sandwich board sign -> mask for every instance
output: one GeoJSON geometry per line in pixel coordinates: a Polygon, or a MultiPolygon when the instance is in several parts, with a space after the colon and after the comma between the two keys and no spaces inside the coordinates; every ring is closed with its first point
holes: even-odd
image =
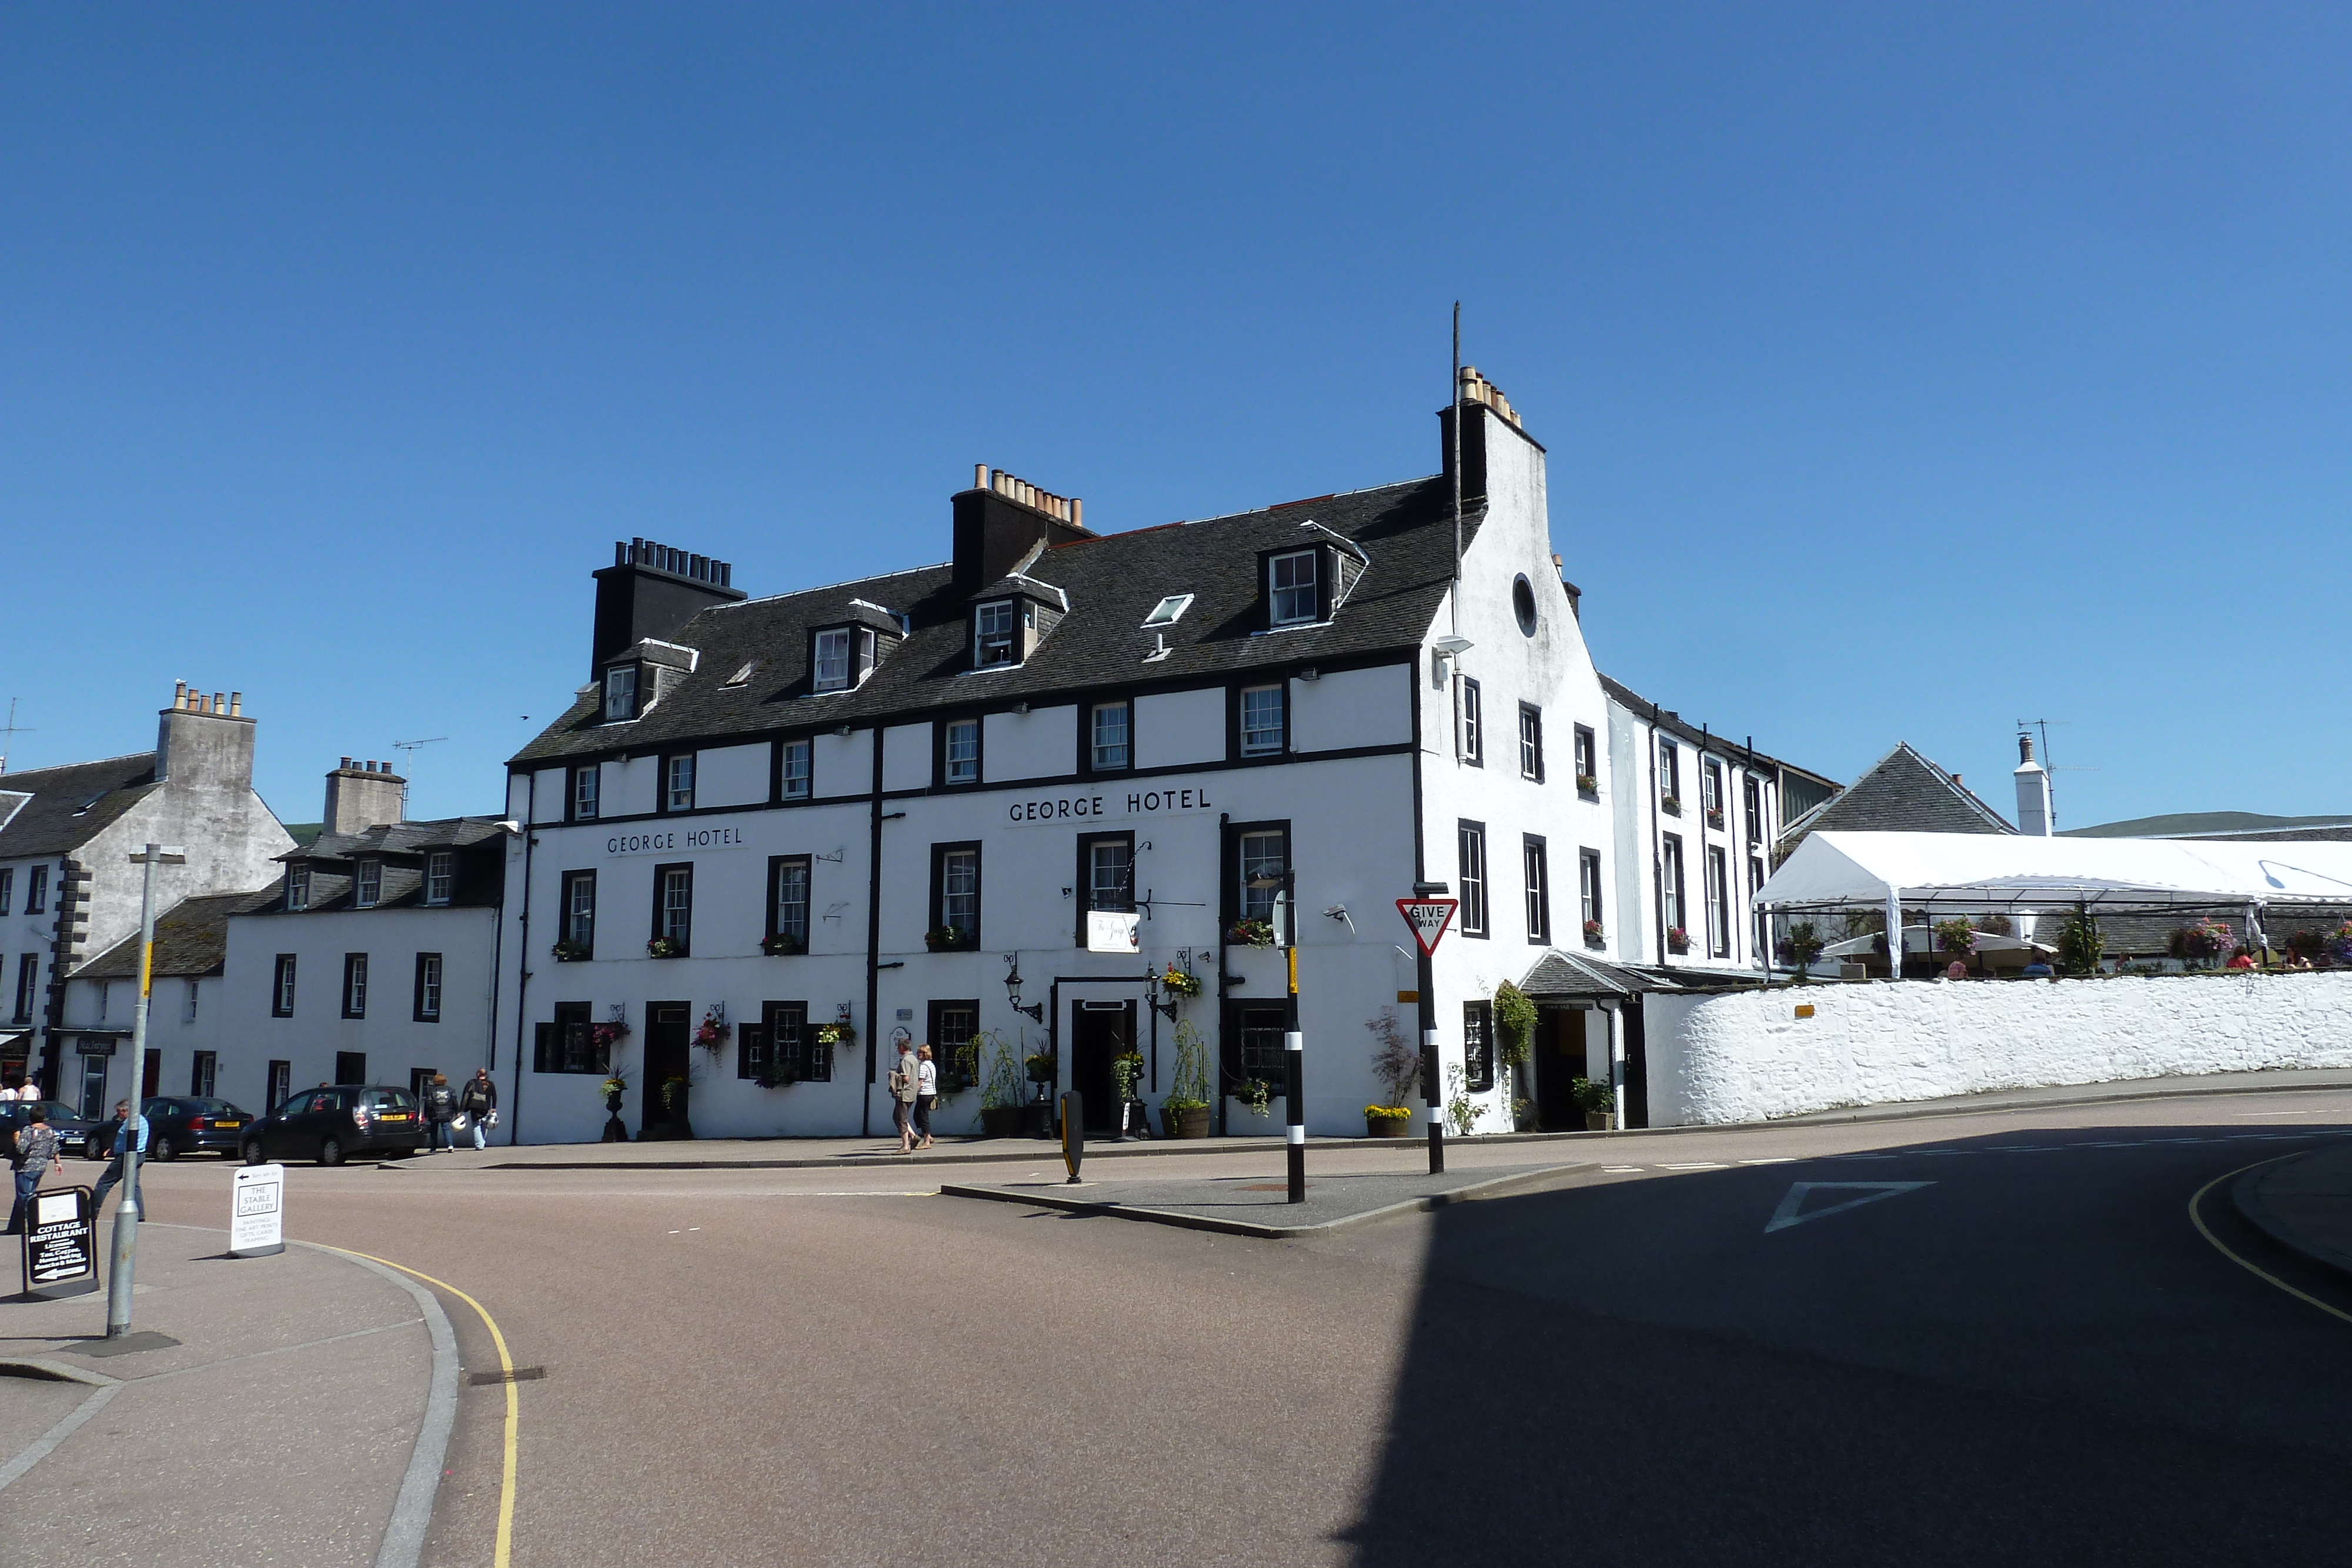
{"type": "Polygon", "coordinates": [[[47,1299],[59,1299],[94,1292],[99,1287],[95,1250],[96,1219],[90,1203],[91,1188],[79,1186],[36,1193],[29,1202],[24,1248],[25,1291],[27,1295],[47,1299]]]}
{"type": "Polygon", "coordinates": [[[1458,905],[1458,900],[1451,898],[1415,899],[1402,898],[1395,901],[1397,907],[1410,927],[1423,956],[1433,956],[1458,905]]]}
{"type": "Polygon", "coordinates": [[[247,1258],[283,1252],[282,1220],[285,1167],[275,1163],[240,1167],[235,1173],[228,1253],[233,1257],[247,1258]]]}

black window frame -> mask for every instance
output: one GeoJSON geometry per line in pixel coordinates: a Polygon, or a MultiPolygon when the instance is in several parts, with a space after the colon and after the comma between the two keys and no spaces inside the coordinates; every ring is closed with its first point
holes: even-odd
{"type": "Polygon", "coordinates": [[[1288,677],[1278,677],[1272,680],[1236,681],[1228,686],[1228,758],[1238,763],[1266,763],[1281,760],[1290,755],[1292,737],[1292,713],[1288,699],[1288,677]],[[1281,731],[1278,744],[1270,749],[1254,752],[1245,749],[1244,715],[1246,693],[1271,689],[1276,694],[1280,710],[1281,731]]]}
{"type": "Polygon", "coordinates": [[[415,956],[412,1022],[437,1024],[443,1017],[446,986],[446,968],[443,954],[436,952],[417,952],[415,956]]]}
{"type": "Polygon", "coordinates": [[[976,998],[934,998],[927,1001],[925,1041],[931,1046],[940,1092],[951,1092],[976,1086],[981,1065],[975,1059],[972,1077],[966,1077],[955,1067],[955,1052],[960,1047],[980,1038],[982,1031],[980,1018],[980,1001],[976,998]],[[970,1033],[961,1041],[950,1041],[945,1021],[950,1012],[969,1016],[970,1033]]]}
{"type": "Polygon", "coordinates": [[[1225,1037],[1232,1044],[1223,1054],[1223,1071],[1229,1083],[1224,1092],[1230,1093],[1233,1087],[1255,1079],[1267,1082],[1275,1097],[1280,1097],[1287,1080],[1286,1045],[1284,1038],[1289,1030],[1286,1001],[1262,998],[1236,998],[1228,1002],[1225,1037]]]}
{"type": "Polygon", "coordinates": [[[218,1054],[216,1051],[197,1050],[192,1052],[190,1097],[201,1099],[215,1098],[217,1080],[218,1054]]]}
{"type": "Polygon", "coordinates": [[[28,915],[48,913],[49,869],[46,864],[37,863],[28,867],[25,914],[28,915]]]}
{"type": "Polygon", "coordinates": [[[1671,737],[1660,732],[1655,737],[1658,775],[1658,796],[1661,808],[1673,814],[1681,814],[1679,744],[1671,737]]]}
{"type": "Polygon", "coordinates": [[[780,919],[783,875],[787,867],[797,867],[802,873],[801,930],[797,937],[797,954],[807,953],[814,925],[814,855],[804,853],[769,856],[766,886],[763,946],[773,956],[794,956],[789,951],[779,953],[775,944],[787,935],[780,919]]]}
{"type": "Polygon", "coordinates": [[[575,765],[570,768],[566,785],[565,808],[567,821],[581,822],[597,821],[601,816],[601,762],[575,765]],[[587,809],[583,810],[582,788],[584,781],[587,786],[587,809]]]}
{"type": "Polygon", "coordinates": [[[1464,1002],[1463,1029],[1465,1090],[1468,1092],[1488,1092],[1496,1087],[1496,1061],[1492,1001],[1486,999],[1474,999],[1464,1002]]]}
{"type": "Polygon", "coordinates": [[[37,951],[19,954],[14,1001],[14,1024],[29,1025],[34,1018],[36,998],[39,986],[40,956],[37,951]]]}
{"type": "Polygon", "coordinates": [[[1525,912],[1528,923],[1528,939],[1530,945],[1549,946],[1551,938],[1550,890],[1548,859],[1548,840],[1542,835],[1522,834],[1522,852],[1525,912]]]}
{"type": "Polygon", "coordinates": [[[648,942],[666,938],[678,942],[678,956],[691,956],[693,949],[694,904],[694,862],[658,862],[653,869],[652,918],[648,942]],[[666,895],[670,873],[681,872],[685,874],[686,899],[685,936],[683,941],[669,935],[665,923],[666,895]]]}
{"type": "Polygon", "coordinates": [[[446,907],[453,903],[457,880],[456,854],[453,850],[435,849],[425,852],[421,900],[427,907],[446,907]],[[436,897],[434,890],[437,866],[443,886],[436,897]]]}
{"type": "Polygon", "coordinates": [[[1483,688],[1479,679],[1465,675],[1457,678],[1456,688],[1457,757],[1464,764],[1484,768],[1484,744],[1483,688]]]}
{"type": "Polygon", "coordinates": [[[600,680],[599,699],[600,722],[608,724],[631,721],[640,716],[645,707],[644,692],[646,683],[642,667],[634,662],[607,667],[600,680]],[[615,713],[614,701],[614,683],[616,676],[626,676],[628,684],[628,695],[624,711],[615,713]]]}
{"type": "Polygon", "coordinates": [[[1763,797],[1761,782],[1754,774],[1742,771],[1742,796],[1745,814],[1744,842],[1751,851],[1763,842],[1762,800],[1763,797]]]}
{"type": "Polygon", "coordinates": [[[562,900],[559,917],[562,940],[583,948],[588,958],[593,958],[598,909],[598,872],[593,869],[563,872],[560,884],[562,900]],[[576,935],[573,890],[583,883],[588,890],[585,941],[576,935]]]}
{"type": "Polygon", "coordinates": [[[1086,778],[1132,773],[1136,766],[1135,703],[1131,697],[1120,696],[1081,703],[1078,706],[1077,772],[1086,778]],[[1100,711],[1115,707],[1125,711],[1125,761],[1106,765],[1097,761],[1096,718],[1100,711]]]}
{"type": "Polygon", "coordinates": [[[366,952],[348,952],[344,955],[343,976],[341,996],[341,1017],[345,1019],[363,1019],[366,1016],[369,957],[366,952]]]}
{"type": "Polygon", "coordinates": [[[804,803],[814,800],[814,736],[801,735],[782,737],[776,742],[772,755],[771,797],[772,802],[785,805],[804,803]],[[792,748],[801,747],[808,762],[803,790],[797,794],[789,792],[791,778],[788,764],[792,748]]]}
{"type": "MultiPolygon", "coordinates": [[[[1249,916],[1241,866],[1245,840],[1259,834],[1278,834],[1282,841],[1282,864],[1286,876],[1295,872],[1296,841],[1291,819],[1270,819],[1227,823],[1220,873],[1221,926],[1228,928],[1244,918],[1273,918],[1273,897],[1269,894],[1266,912],[1263,916],[1249,916]]],[[[1277,941],[1287,934],[1276,931],[1277,941]]]]}
{"type": "Polygon", "coordinates": [[[1546,781],[1541,709],[1535,705],[1521,701],[1517,706],[1520,778],[1539,784],[1546,781]]]}
{"type": "Polygon", "coordinates": [[[586,1001],[559,1001],[553,1005],[551,1020],[538,1023],[535,1032],[534,1072],[580,1075],[610,1072],[610,1045],[598,1043],[593,1020],[593,1004],[586,1001]]]}
{"type": "Polygon", "coordinates": [[[352,883],[352,908],[368,909],[378,907],[383,904],[383,862],[380,856],[361,856],[353,862],[352,883]]]}
{"type": "Polygon", "coordinates": [[[975,712],[941,716],[933,724],[933,786],[941,789],[964,789],[977,787],[985,781],[985,716],[975,712]],[[968,724],[971,727],[973,746],[971,777],[968,779],[951,779],[949,772],[950,735],[954,727],[968,724]]]}
{"type": "Polygon", "coordinates": [[[1578,724],[1573,726],[1573,751],[1579,793],[1589,799],[1597,799],[1599,779],[1597,735],[1592,727],[1578,724]],[[1592,781],[1589,786],[1585,781],[1588,778],[1592,781]]]}
{"type": "Polygon", "coordinates": [[[270,995],[271,1016],[277,1018],[290,1018],[295,1016],[299,981],[298,956],[290,953],[280,953],[274,956],[272,988],[270,995]]]}
{"type": "Polygon", "coordinates": [[[1685,843],[1679,834],[1666,833],[1661,836],[1660,859],[1660,892],[1662,928],[1667,931],[1679,930],[1684,933],[1685,946],[1688,946],[1686,869],[1685,843]]]}
{"type": "Polygon", "coordinates": [[[660,755],[657,785],[656,813],[664,815],[690,812],[696,809],[696,793],[698,779],[698,752],[689,748],[677,751],[665,751],[660,755]],[[675,771],[682,762],[687,774],[686,800],[683,806],[673,802],[675,771]]]}
{"type": "Polygon", "coordinates": [[[13,867],[0,867],[0,916],[7,916],[12,911],[15,871],[13,867]]]}
{"type": "Polygon", "coordinates": [[[291,1097],[290,1060],[271,1059],[267,1061],[265,1071],[265,1113],[274,1113],[291,1097]]]}
{"type": "Polygon", "coordinates": [[[1073,886],[1073,902],[1077,905],[1074,936],[1075,945],[1083,950],[1087,946],[1087,915],[1093,912],[1129,913],[1135,911],[1136,833],[1131,830],[1081,833],[1076,840],[1076,866],[1073,886]],[[1123,908],[1097,905],[1093,901],[1095,894],[1092,877],[1094,847],[1109,843],[1122,844],[1127,852],[1127,901],[1123,908]]]}
{"type": "Polygon", "coordinates": [[[1601,851],[1581,846],[1579,851],[1579,888],[1580,932],[1583,933],[1586,923],[1598,923],[1601,927],[1601,936],[1583,935],[1586,944],[1596,948],[1605,946],[1606,921],[1605,898],[1601,851]]]}
{"type": "Polygon", "coordinates": [[[1705,845],[1702,875],[1704,894],[1707,902],[1707,953],[1715,958],[1728,958],[1731,955],[1731,890],[1727,853],[1722,845],[1705,845]]]}
{"type": "Polygon", "coordinates": [[[1486,822],[1461,818],[1457,822],[1457,929],[1464,937],[1486,940],[1491,935],[1491,870],[1486,822]]]}
{"type": "MultiPolygon", "coordinates": [[[[366,1084],[368,1078],[366,1064],[367,1052],[362,1051],[338,1051],[335,1054],[334,1088],[338,1089],[366,1084]]],[[[339,1093],[336,1097],[339,1106],[346,1103],[339,1093]]]]}
{"type": "Polygon", "coordinates": [[[1261,552],[1258,570],[1262,629],[1271,632],[1323,624],[1330,620],[1333,608],[1331,549],[1321,545],[1290,546],[1261,552]],[[1276,562],[1304,556],[1312,561],[1315,577],[1311,614],[1306,619],[1276,620],[1275,613],[1275,571],[1276,562]]]}
{"type": "MultiPolygon", "coordinates": [[[[974,602],[968,612],[968,655],[971,669],[977,671],[1016,668],[1025,663],[1025,631],[1034,621],[1034,612],[1020,595],[996,597],[974,602]],[[993,662],[984,661],[981,622],[984,612],[1000,609],[1005,611],[1010,625],[1009,637],[1003,643],[1006,657],[993,662]]],[[[992,639],[989,646],[997,645],[992,639]]]]}
{"type": "Polygon", "coordinates": [[[931,846],[928,933],[947,928],[951,924],[946,917],[945,868],[948,856],[969,852],[973,856],[972,925],[969,932],[956,926],[961,935],[955,942],[941,944],[936,951],[974,951],[980,947],[981,925],[984,915],[985,862],[982,840],[936,841],[931,846]]]}

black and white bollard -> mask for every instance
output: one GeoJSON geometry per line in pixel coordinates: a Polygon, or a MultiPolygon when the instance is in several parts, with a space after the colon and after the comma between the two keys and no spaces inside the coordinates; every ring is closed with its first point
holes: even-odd
{"type": "Polygon", "coordinates": [[[1285,1033],[1286,1072],[1286,1113],[1287,1203],[1301,1204],[1306,1200],[1305,1136],[1303,1094],[1303,1033],[1295,1028],[1285,1033]]]}

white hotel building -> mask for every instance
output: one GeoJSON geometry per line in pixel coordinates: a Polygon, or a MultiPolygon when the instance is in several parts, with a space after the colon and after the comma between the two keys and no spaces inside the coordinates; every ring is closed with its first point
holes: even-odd
{"type": "MultiPolygon", "coordinates": [[[[1607,1074],[1626,1031],[1582,1028],[1630,979],[1606,960],[1655,960],[1608,923],[1589,946],[1581,911],[1623,883],[1610,709],[1550,546],[1544,455],[1496,391],[1469,371],[1461,402],[1460,525],[1452,473],[1202,521],[1097,535],[1077,504],[985,469],[953,501],[952,559],[866,580],[750,600],[724,564],[635,540],[598,572],[592,664],[570,709],[509,763],[509,813],[530,830],[508,847],[497,1064],[511,1133],[521,1142],[595,1139],[607,1124],[602,1081],[621,1074],[627,1134],[737,1136],[887,1132],[893,1034],[946,1048],[977,1034],[1055,1058],[1055,1087],[1084,1090],[1091,1116],[1109,1112],[1110,1059],[1129,1049],[1146,1057],[1145,1099],[1171,1092],[1179,1023],[1202,1037],[1219,1089],[1265,1077],[1278,1091],[1262,1124],[1230,1099],[1220,1109],[1234,1132],[1277,1128],[1287,955],[1234,939],[1236,923],[1267,916],[1291,880],[1310,1131],[1358,1134],[1378,1090],[1369,1021],[1392,1008],[1411,1040],[1417,979],[1394,901],[1434,882],[1463,900],[1433,965],[1443,1079],[1457,1071],[1487,1133],[1513,1124],[1513,1075],[1497,1068],[1489,998],[1507,979],[1549,1003],[1537,1075],[1607,1074]],[[1137,951],[1089,951],[1088,914],[1136,912],[1137,951]],[[1173,965],[1200,977],[1198,998],[1171,997],[1150,978],[1173,965]],[[856,1042],[826,1045],[819,1027],[841,1022],[856,1042]]],[[[941,1132],[973,1126],[982,1096],[968,1091],[940,1109],[941,1132]]],[[[1549,1112],[1565,1082],[1517,1085],[1549,1112]]]]}

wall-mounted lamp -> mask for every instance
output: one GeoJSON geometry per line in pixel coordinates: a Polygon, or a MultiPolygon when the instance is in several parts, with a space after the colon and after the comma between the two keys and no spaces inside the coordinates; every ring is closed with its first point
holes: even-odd
{"type": "Polygon", "coordinates": [[[834,732],[836,737],[846,738],[853,734],[852,727],[845,724],[837,727],[834,732]]]}
{"type": "Polygon", "coordinates": [[[1020,995],[1023,980],[1017,967],[1017,953],[1007,955],[1008,971],[1005,981],[1009,1002],[1013,1010],[1028,1017],[1034,1021],[1043,1023],[1044,1004],[1023,1005],[1020,995]]]}
{"type": "Polygon", "coordinates": [[[1305,682],[1316,682],[1319,680],[1319,672],[1316,666],[1307,666],[1300,670],[1297,674],[1298,679],[1305,682]]]}
{"type": "Polygon", "coordinates": [[[1030,705],[1025,700],[1014,703],[1011,711],[1017,716],[1026,716],[1030,710],[1030,705]]]}

